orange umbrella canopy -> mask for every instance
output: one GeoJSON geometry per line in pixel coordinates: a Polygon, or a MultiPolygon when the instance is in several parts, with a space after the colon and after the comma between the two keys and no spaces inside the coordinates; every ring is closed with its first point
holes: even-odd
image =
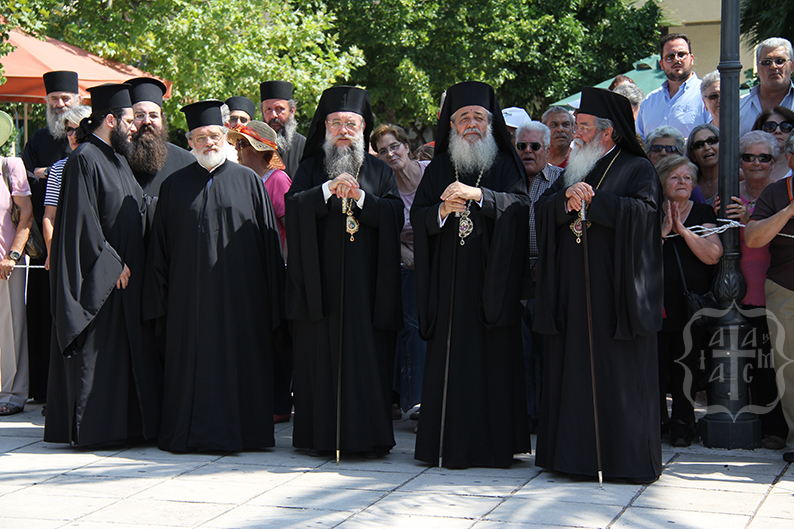
{"type": "MultiPolygon", "coordinates": [[[[49,37],[42,41],[15,29],[11,29],[9,42],[16,47],[15,51],[0,59],[7,82],[0,86],[0,101],[35,103],[45,103],[46,94],[42,77],[45,72],[60,70],[70,70],[78,73],[80,93],[85,98],[89,96],[86,89],[104,83],[119,83],[134,77],[155,77],[139,69],[117,62],[101,58],[77,47],[49,37]]],[[[167,86],[166,98],[170,97],[172,82],[161,79],[167,86]]]]}

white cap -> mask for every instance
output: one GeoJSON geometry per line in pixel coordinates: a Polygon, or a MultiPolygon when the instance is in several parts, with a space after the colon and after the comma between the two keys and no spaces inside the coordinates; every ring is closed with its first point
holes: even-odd
{"type": "Polygon", "coordinates": [[[517,129],[525,120],[531,121],[531,119],[527,112],[522,108],[518,107],[510,107],[501,110],[506,124],[509,127],[517,129]]]}

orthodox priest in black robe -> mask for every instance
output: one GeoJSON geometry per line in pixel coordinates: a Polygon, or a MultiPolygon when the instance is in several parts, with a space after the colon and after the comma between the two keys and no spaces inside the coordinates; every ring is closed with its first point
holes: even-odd
{"type": "Polygon", "coordinates": [[[148,254],[143,320],[156,320],[165,337],[164,398],[162,420],[158,442],[160,449],[178,452],[197,450],[240,451],[274,446],[272,368],[275,343],[285,319],[283,297],[284,271],[275,216],[261,180],[248,168],[226,160],[222,146],[226,142],[219,100],[197,102],[183,108],[189,126],[191,146],[195,149],[197,161],[171,175],[161,187],[148,254]]]}
{"type": "Polygon", "coordinates": [[[507,467],[513,463],[513,455],[531,450],[523,367],[521,284],[528,244],[529,200],[524,173],[491,86],[480,82],[464,82],[450,88],[440,115],[435,154],[417,190],[411,213],[415,244],[415,263],[420,333],[428,344],[415,456],[418,460],[451,468],[481,467],[507,467]]]}
{"type": "Polygon", "coordinates": [[[162,183],[172,173],[195,162],[195,158],[190,152],[167,141],[168,129],[162,109],[163,98],[167,90],[165,84],[155,78],[140,77],[125,81],[131,85],[130,93],[137,132],[132,136],[132,148],[128,161],[135,177],[145,194],[150,197],[157,197],[162,183]]]}
{"type": "Polygon", "coordinates": [[[602,89],[584,88],[577,120],[574,150],[564,173],[537,202],[536,213],[539,247],[536,330],[547,334],[543,391],[540,410],[536,464],[547,469],[588,476],[598,475],[588,324],[593,325],[595,381],[602,470],[605,478],[621,478],[643,483],[656,480],[661,472],[660,419],[658,401],[657,331],[661,328],[663,297],[661,220],[661,192],[658,176],[636,140],[631,104],[624,97],[602,89]],[[586,202],[587,232],[584,241],[580,227],[575,223],[582,201],[586,202]],[[583,244],[588,244],[590,285],[585,284],[583,244]],[[592,300],[592,323],[588,322],[585,292],[589,286],[592,300]]]}
{"type": "MultiPolygon", "coordinates": [[[[49,169],[56,162],[68,156],[72,151],[69,145],[63,120],[64,112],[81,102],[77,73],[70,71],[51,71],[43,75],[46,97],[46,113],[48,126],[36,130],[26,144],[22,157],[27,171],[33,205],[34,220],[41,229],[44,215],[44,200],[49,169]]],[[[26,311],[28,326],[29,385],[29,397],[35,399],[46,399],[49,358],[52,341],[52,321],[50,305],[50,284],[48,271],[40,268],[32,268],[28,272],[26,311]]],[[[35,266],[44,265],[46,257],[29,262],[35,266]]]]}
{"type": "Polygon", "coordinates": [[[306,137],[296,131],[298,123],[295,118],[296,103],[293,97],[293,86],[291,82],[278,80],[264,82],[260,84],[260,96],[263,119],[277,134],[278,154],[286,166],[284,170],[293,180],[303,156],[306,144],[306,137]]]}
{"type": "Polygon", "coordinates": [[[355,87],[339,86],[324,91],[312,122],[304,158],[286,196],[286,224],[289,253],[287,293],[288,317],[294,322],[294,417],[293,446],[322,453],[327,451],[387,453],[394,445],[391,414],[391,386],[396,334],[402,323],[399,235],[403,222],[402,204],[392,171],[385,163],[365,152],[373,124],[368,92],[355,87]]]}
{"type": "Polygon", "coordinates": [[[147,203],[121,152],[129,148],[129,137],[135,129],[127,85],[102,85],[91,89],[93,113],[81,123],[79,133],[84,141],[65,163],[57,217],[51,248],[52,307],[57,340],[51,355],[44,440],[83,446],[95,446],[156,437],[159,422],[161,401],[161,368],[151,337],[145,333],[141,324],[141,291],[144,273],[144,252],[143,237],[147,203]]]}

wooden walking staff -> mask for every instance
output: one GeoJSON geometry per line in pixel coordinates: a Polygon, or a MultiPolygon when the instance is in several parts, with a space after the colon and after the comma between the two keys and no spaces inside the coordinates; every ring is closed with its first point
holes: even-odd
{"type": "MultiPolygon", "coordinates": [[[[345,280],[345,269],[346,237],[342,236],[341,264],[340,283],[340,309],[339,336],[338,345],[339,343],[337,374],[336,409],[336,462],[338,465],[340,461],[341,445],[341,414],[342,410],[341,401],[342,375],[343,345],[344,312],[345,280]]],[[[346,223],[346,216],[343,217],[346,223]]]]}
{"type": "Polygon", "coordinates": [[[591,380],[593,403],[596,455],[599,486],[603,489],[603,477],[601,457],[598,413],[596,383],[596,377],[594,355],[594,347],[593,324],[591,292],[587,235],[586,205],[583,199],[579,214],[582,236],[582,242],[584,258],[584,271],[586,302],[588,333],[590,360],[591,380]]]}

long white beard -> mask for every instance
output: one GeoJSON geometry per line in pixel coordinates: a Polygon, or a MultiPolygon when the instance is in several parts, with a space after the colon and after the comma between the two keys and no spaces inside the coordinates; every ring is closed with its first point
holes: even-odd
{"type": "Polygon", "coordinates": [[[297,127],[297,123],[294,116],[290,116],[287,121],[282,127],[277,134],[277,139],[276,141],[278,150],[282,153],[284,153],[288,151],[292,144],[293,139],[295,135],[297,127]]]}
{"type": "Polygon", "coordinates": [[[595,139],[588,144],[584,144],[581,139],[574,139],[574,145],[567,165],[564,172],[564,181],[566,186],[583,181],[592,170],[598,161],[605,153],[602,138],[595,139]]]}
{"type": "Polygon", "coordinates": [[[480,173],[490,169],[494,162],[498,153],[498,148],[492,133],[492,127],[489,125],[485,135],[481,140],[474,143],[470,143],[458,134],[457,130],[453,127],[450,131],[449,146],[449,151],[450,157],[457,170],[464,174],[480,173]]]}
{"type": "Polygon", "coordinates": [[[327,129],[323,147],[325,155],[324,162],[324,166],[329,179],[332,179],[345,172],[355,176],[363,163],[365,154],[363,131],[350,136],[353,144],[348,147],[337,147],[334,143],[334,137],[327,129]]]}
{"type": "Polygon", "coordinates": [[[62,139],[66,137],[66,133],[63,115],[68,109],[68,107],[64,107],[63,111],[59,113],[51,107],[48,104],[46,108],[46,119],[48,128],[52,136],[56,139],[62,139]]]}
{"type": "Polygon", "coordinates": [[[199,164],[208,170],[212,169],[226,160],[226,153],[221,148],[206,153],[202,153],[198,150],[194,150],[194,154],[199,164]]]}

